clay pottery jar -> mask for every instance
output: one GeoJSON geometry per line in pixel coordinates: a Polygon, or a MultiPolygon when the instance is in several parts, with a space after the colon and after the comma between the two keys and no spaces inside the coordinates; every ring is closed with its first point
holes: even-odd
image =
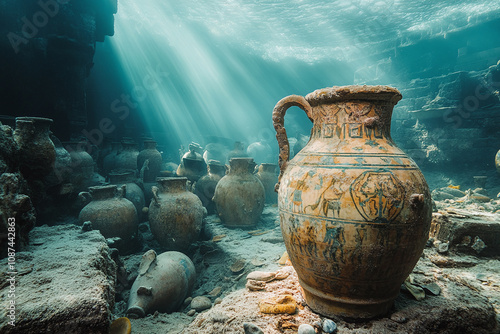
{"type": "Polygon", "coordinates": [[[137,148],[137,144],[133,141],[129,140],[125,140],[121,142],[122,150],[116,155],[115,164],[115,169],[126,169],[137,170],[137,159],[139,152],[137,148]]]}
{"type": "Polygon", "coordinates": [[[280,149],[279,163],[280,167],[278,202],[282,233],[290,259],[297,272],[306,302],[313,311],[328,317],[341,316],[349,318],[371,318],[387,313],[399,293],[401,285],[412,271],[420,256],[428,238],[432,209],[430,193],[426,182],[416,163],[397,147],[390,137],[390,124],[393,107],[401,98],[400,91],[384,86],[347,86],[321,89],[309,94],[305,97],[294,95],[286,97],[277,103],[273,112],[273,121],[280,149]],[[292,106],[299,106],[313,123],[310,142],[289,162],[289,147],[284,125],[285,111],[292,106]]]}
{"type": "Polygon", "coordinates": [[[56,159],[56,153],[54,145],[50,138],[50,126],[53,122],[51,119],[38,117],[16,117],[16,127],[14,133],[14,139],[17,143],[19,148],[19,167],[21,172],[25,178],[31,181],[36,180],[40,180],[46,176],[52,171],[54,163],[56,159]]]}
{"type": "Polygon", "coordinates": [[[133,170],[115,170],[109,174],[109,180],[111,184],[119,186],[126,185],[125,198],[133,203],[139,216],[145,206],[145,199],[144,194],[142,190],[135,182],[136,181],[135,174],[133,170]]]}
{"type": "Polygon", "coordinates": [[[232,159],[235,158],[248,157],[245,147],[243,143],[239,141],[235,141],[237,142],[234,142],[233,150],[232,150],[228,153],[226,162],[228,162],[232,159]]]}
{"type": "Polygon", "coordinates": [[[64,145],[65,148],[69,153],[71,157],[71,168],[70,181],[73,187],[73,192],[77,193],[82,191],[86,191],[88,187],[92,185],[94,176],[95,163],[90,154],[86,150],[87,146],[85,142],[65,142],[64,145]]]}
{"type": "Polygon", "coordinates": [[[139,273],[131,288],[127,309],[127,316],[132,319],[141,318],[148,314],[151,314],[157,311],[163,313],[169,313],[177,311],[187,297],[190,296],[196,279],[196,272],[195,267],[190,258],[180,252],[172,251],[165,252],[158,255],[151,249],[143,255],[139,268],[139,273]]]}
{"type": "Polygon", "coordinates": [[[160,152],[156,149],[157,143],[153,140],[144,140],[144,147],[137,157],[137,169],[143,173],[143,178],[144,182],[154,182],[159,174],[162,167],[162,157],[160,152]],[[144,166],[145,161],[148,160],[147,166],[144,166]],[[144,170],[142,172],[143,166],[144,170]]]}
{"type": "Polygon", "coordinates": [[[264,140],[260,140],[249,145],[246,150],[247,156],[252,157],[257,164],[260,163],[265,163],[269,161],[273,161],[272,152],[272,150],[269,144],[264,140]]]}
{"type": "Polygon", "coordinates": [[[103,159],[103,175],[108,176],[111,171],[115,169],[116,162],[116,158],[119,153],[121,150],[121,143],[119,142],[112,142],[111,145],[111,150],[103,159]]]}
{"type": "Polygon", "coordinates": [[[177,169],[177,176],[187,177],[191,182],[195,182],[202,176],[206,173],[207,167],[202,155],[198,152],[202,149],[197,143],[191,143],[189,146],[189,151],[184,154],[181,159],[181,163],[177,169]]]}
{"type": "Polygon", "coordinates": [[[207,209],[208,214],[212,214],[215,213],[215,204],[212,199],[214,195],[217,184],[221,178],[225,176],[226,172],[226,166],[220,162],[215,160],[210,160],[207,168],[208,174],[201,177],[196,183],[194,189],[194,193],[199,197],[202,202],[203,206],[207,209]]]}
{"type": "Polygon", "coordinates": [[[92,200],[81,211],[79,215],[79,221],[82,225],[86,221],[90,221],[93,229],[100,231],[102,235],[106,238],[118,237],[125,241],[131,240],[137,230],[138,224],[137,212],[132,202],[123,197],[126,190],[126,186],[121,186],[118,190],[116,185],[100,186],[90,187],[89,192],[84,192],[80,193],[80,197],[92,200]]]}
{"type": "Polygon", "coordinates": [[[156,240],[166,249],[171,250],[186,251],[193,242],[197,241],[202,227],[203,219],[206,213],[200,199],[192,193],[186,190],[187,178],[183,177],[157,178],[158,187],[152,186],[153,197],[148,212],[151,231],[156,240]]]}
{"type": "Polygon", "coordinates": [[[495,158],[495,165],[498,172],[500,173],[500,150],[499,150],[496,155],[495,158]]]}
{"type": "Polygon", "coordinates": [[[227,150],[225,146],[219,143],[210,143],[206,145],[205,150],[203,154],[203,158],[208,165],[210,161],[210,160],[214,160],[222,162],[226,162],[226,158],[227,150]]]}
{"type": "Polygon", "coordinates": [[[278,194],[275,190],[275,186],[278,181],[277,164],[267,163],[262,163],[259,167],[258,171],[256,175],[262,183],[264,187],[265,191],[266,203],[273,204],[277,203],[278,194]]]}
{"type": "Polygon", "coordinates": [[[63,146],[57,137],[52,135],[51,139],[55,147],[56,157],[53,168],[49,175],[45,177],[44,182],[45,187],[49,188],[59,186],[60,192],[69,187],[65,186],[70,182],[70,179],[72,171],[72,162],[70,154],[63,146]],[[65,184],[62,186],[60,185],[65,184]]]}
{"type": "Polygon", "coordinates": [[[230,168],[229,173],[222,178],[217,184],[213,200],[214,200],[218,214],[223,224],[228,227],[249,227],[253,226],[258,222],[263,210],[265,202],[265,191],[261,181],[249,171],[256,165],[252,158],[233,158],[230,162],[230,168]]]}

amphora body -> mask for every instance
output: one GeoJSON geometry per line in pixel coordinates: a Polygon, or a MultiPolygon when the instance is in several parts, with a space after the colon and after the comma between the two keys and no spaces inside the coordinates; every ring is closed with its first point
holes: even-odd
{"type": "Polygon", "coordinates": [[[347,86],[321,89],[309,94],[305,97],[293,95],[280,100],[274,109],[273,120],[280,148],[280,169],[278,201],[282,233],[290,259],[298,274],[307,304],[316,312],[330,317],[336,315],[352,318],[369,318],[384,314],[389,310],[400,290],[400,286],[410,273],[421,255],[428,236],[432,212],[430,192],[423,176],[416,164],[394,144],[390,136],[390,124],[393,107],[402,97],[396,89],[383,86],[347,86]],[[284,125],[285,111],[292,106],[297,106],[304,110],[313,124],[310,141],[292,160],[288,161],[289,147],[284,125]]]}

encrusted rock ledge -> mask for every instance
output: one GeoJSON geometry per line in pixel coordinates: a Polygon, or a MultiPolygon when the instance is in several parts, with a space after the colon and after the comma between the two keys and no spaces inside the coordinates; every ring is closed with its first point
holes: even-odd
{"type": "Polygon", "coordinates": [[[10,324],[9,311],[11,287],[8,274],[7,259],[2,259],[0,277],[0,294],[2,302],[0,321],[0,332],[5,334],[16,333],[107,333],[114,305],[116,272],[116,266],[110,255],[110,251],[103,236],[97,231],[82,232],[80,227],[72,225],[50,227],[46,226],[36,227],[30,234],[30,243],[26,250],[15,255],[15,268],[17,272],[15,279],[15,327],[10,324]]]}

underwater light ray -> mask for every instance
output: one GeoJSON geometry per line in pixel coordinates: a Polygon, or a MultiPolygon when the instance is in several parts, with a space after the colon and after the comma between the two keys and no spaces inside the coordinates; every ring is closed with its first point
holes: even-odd
{"type": "Polygon", "coordinates": [[[130,0],[123,0],[118,11],[113,44],[132,86],[142,85],[145,76],[152,75],[151,70],[159,66],[170,75],[158,82],[158,88],[147,92],[147,98],[138,102],[147,124],[153,130],[165,129],[174,133],[179,142],[186,143],[211,135],[250,140],[262,129],[269,126],[269,112],[280,98],[291,93],[306,94],[320,87],[352,83],[352,74],[362,68],[372,66],[370,54],[390,51],[396,45],[419,38],[418,30],[434,26],[433,33],[445,33],[454,26],[466,25],[468,20],[481,14],[489,6],[500,6],[486,1],[475,7],[463,0],[452,3],[414,2],[407,0],[375,1],[336,1],[327,3],[315,0],[299,1],[268,1],[222,0],[207,2],[188,0],[180,2],[145,0],[139,4],[130,0]],[[454,23],[448,27],[444,24],[449,18],[454,23]]]}

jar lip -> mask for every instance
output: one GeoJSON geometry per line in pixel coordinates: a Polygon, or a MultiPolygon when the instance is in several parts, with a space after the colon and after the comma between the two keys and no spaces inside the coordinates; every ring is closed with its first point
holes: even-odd
{"type": "Polygon", "coordinates": [[[88,188],[91,192],[97,190],[106,190],[117,189],[117,185],[105,185],[101,186],[93,186],[88,188]]]}
{"type": "Polygon", "coordinates": [[[23,116],[21,117],[16,117],[15,120],[18,121],[33,121],[45,123],[53,123],[53,120],[49,118],[41,117],[37,117],[23,116]]]}
{"type": "Polygon", "coordinates": [[[186,181],[189,179],[186,177],[157,177],[156,180],[157,182],[168,181],[186,181]]]}
{"type": "Polygon", "coordinates": [[[352,100],[375,101],[384,101],[396,104],[402,97],[401,93],[396,88],[380,85],[375,86],[363,85],[351,85],[347,86],[335,86],[316,90],[313,92],[306,95],[305,98],[312,106],[315,106],[327,102],[345,101],[352,100]]]}
{"type": "Polygon", "coordinates": [[[112,170],[109,174],[111,177],[111,175],[116,176],[125,176],[134,175],[134,170],[128,169],[114,169],[116,170],[112,170]]]}

